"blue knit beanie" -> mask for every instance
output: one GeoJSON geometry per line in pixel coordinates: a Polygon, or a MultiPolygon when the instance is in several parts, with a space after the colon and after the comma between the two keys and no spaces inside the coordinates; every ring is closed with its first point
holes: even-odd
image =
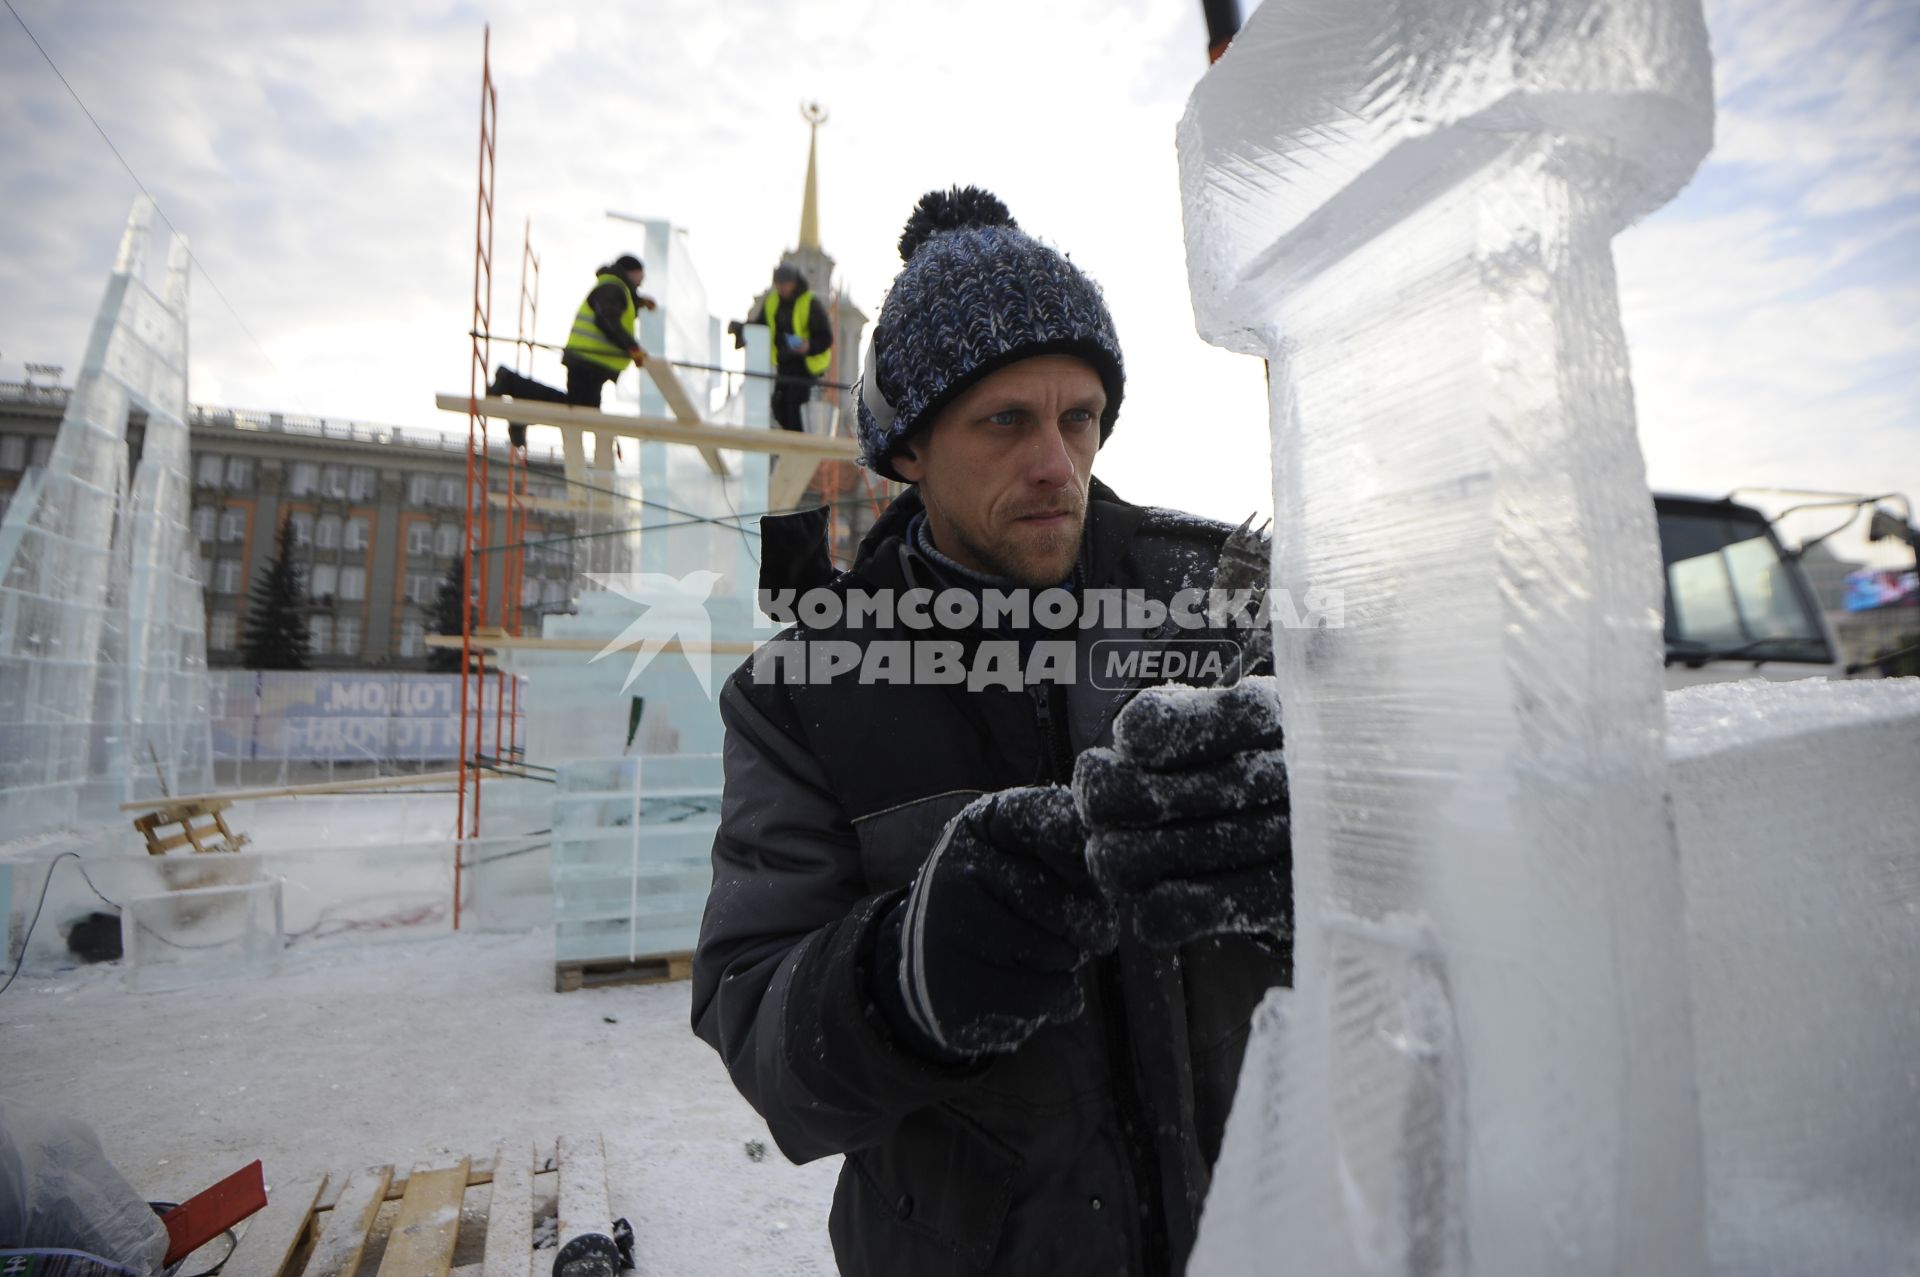
{"type": "Polygon", "coordinates": [[[1111,432],[1124,390],[1124,366],[1115,328],[1098,286],[1061,254],[1021,231],[1004,205],[995,196],[972,186],[923,195],[903,232],[899,245],[904,265],[888,293],[872,333],[856,395],[863,465],[889,478],[901,480],[890,461],[909,437],[968,387],[999,368],[1041,354],[1072,354],[1086,360],[1099,374],[1108,399],[1101,421],[1102,444],[1111,432]]]}

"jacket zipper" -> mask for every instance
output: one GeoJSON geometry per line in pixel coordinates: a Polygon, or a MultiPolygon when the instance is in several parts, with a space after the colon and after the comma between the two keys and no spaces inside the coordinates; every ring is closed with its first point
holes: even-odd
{"type": "MultiPolygon", "coordinates": [[[[1127,1019],[1121,988],[1117,953],[1096,960],[1096,989],[1106,1041],[1109,1081],[1125,1155],[1123,1166],[1138,1215],[1145,1273],[1165,1272],[1169,1262],[1160,1179],[1151,1140],[1151,1127],[1144,1119],[1137,1093],[1127,1019]]],[[[1035,692],[1036,713],[1043,744],[1043,777],[1070,785],[1072,777],[1070,747],[1058,725],[1065,712],[1065,692],[1058,685],[1048,684],[1035,692]]]]}

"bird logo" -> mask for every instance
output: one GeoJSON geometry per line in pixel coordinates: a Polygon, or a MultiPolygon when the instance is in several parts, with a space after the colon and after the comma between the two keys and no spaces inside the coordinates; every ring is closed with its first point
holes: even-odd
{"type": "Polygon", "coordinates": [[[629,690],[658,653],[675,647],[683,654],[708,698],[712,697],[712,667],[711,618],[705,605],[722,574],[701,568],[679,578],[661,573],[588,573],[589,581],[641,607],[641,615],[589,660],[591,664],[630,646],[635,648],[633,660],[621,691],[629,690]]]}

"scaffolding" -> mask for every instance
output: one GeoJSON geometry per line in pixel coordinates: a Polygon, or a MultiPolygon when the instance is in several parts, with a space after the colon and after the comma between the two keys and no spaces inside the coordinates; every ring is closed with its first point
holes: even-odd
{"type": "MultiPolygon", "coordinates": [[[[717,366],[718,321],[708,362],[673,361],[664,347],[641,363],[668,415],[607,412],[581,405],[496,397],[489,394],[494,339],[530,369],[536,350],[557,349],[537,340],[540,267],[527,218],[523,233],[515,328],[511,340],[492,323],[498,93],[490,71],[490,26],[483,37],[468,391],[435,397],[440,409],[466,414],[468,424],[462,560],[467,602],[458,636],[428,636],[429,647],[458,649],[460,677],[457,835],[464,840],[481,836],[483,777],[522,774],[534,734],[522,725],[520,673],[537,653],[598,650],[577,623],[523,633],[522,610],[531,511],[561,508],[584,515],[585,524],[576,536],[576,571],[627,572],[633,565],[627,539],[695,525],[725,526],[741,534],[750,558],[735,568],[749,588],[754,576],[748,519],[798,505],[808,492],[816,493],[833,511],[836,540],[864,529],[885,506],[888,490],[856,467],[858,447],[845,429],[803,434],[776,429],[750,407],[714,413],[712,397],[689,394],[676,368],[741,375],[717,366]],[[687,446],[704,461],[705,482],[718,482],[725,512],[688,500],[665,504],[617,481],[612,467],[618,438],[687,446]],[[563,435],[566,494],[560,501],[531,489],[525,431],[538,424],[563,435]],[[489,420],[507,423],[506,448],[498,457],[489,436],[489,420]],[[739,503],[725,493],[730,479],[759,500],[739,503]],[[724,451],[746,458],[737,470],[721,455],[724,451]],[[592,463],[587,460],[586,436],[594,438],[592,463]]],[[[716,635],[713,642],[685,644],[686,654],[740,655],[752,649],[751,640],[716,635]]],[[[751,593],[725,605],[745,612],[728,624],[751,627],[751,593]]],[[[766,345],[759,345],[744,377],[772,377],[753,370],[755,358],[771,363],[766,345]]],[[[454,926],[459,926],[460,869],[455,866],[454,926]]]]}
{"type": "MultiPolygon", "coordinates": [[[[478,406],[489,378],[491,315],[497,93],[490,74],[490,25],[483,30],[483,46],[473,282],[470,374],[463,549],[460,739],[458,765],[457,836],[464,839],[478,836],[480,824],[480,772],[476,763],[483,750],[484,716],[479,702],[484,690],[485,657],[474,645],[476,621],[485,616],[488,603],[488,573],[478,561],[483,546],[491,542],[488,425],[478,406]]],[[[461,889],[459,864],[456,858],[453,900],[453,927],[458,930],[461,889]]]]}

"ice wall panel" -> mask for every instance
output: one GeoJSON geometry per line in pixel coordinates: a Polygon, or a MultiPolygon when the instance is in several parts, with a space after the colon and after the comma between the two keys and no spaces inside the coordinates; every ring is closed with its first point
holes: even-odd
{"type": "Polygon", "coordinates": [[[1920,906],[1920,794],[1912,774],[1920,749],[1920,680],[1719,684],[1676,692],[1669,700],[1674,807],[1685,878],[1709,1201],[1710,1242],[1715,1272],[1731,1275],[1907,1272],[1920,1260],[1920,906]]]}

